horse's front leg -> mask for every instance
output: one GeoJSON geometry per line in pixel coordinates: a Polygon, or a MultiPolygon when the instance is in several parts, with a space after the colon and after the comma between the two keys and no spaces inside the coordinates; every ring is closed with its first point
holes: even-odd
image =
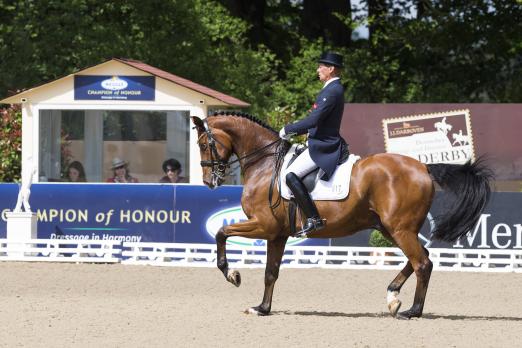
{"type": "Polygon", "coordinates": [[[227,236],[225,233],[225,228],[223,227],[219,229],[216,235],[217,255],[217,266],[222,272],[227,280],[233,284],[237,287],[239,287],[241,283],[241,278],[240,274],[237,270],[229,269],[226,254],[226,242],[227,236]]]}
{"type": "Polygon", "coordinates": [[[265,285],[264,294],[262,302],[259,306],[250,308],[245,311],[247,313],[261,315],[267,315],[270,313],[274,286],[279,274],[280,266],[286,243],[288,237],[281,236],[274,240],[267,243],[267,262],[265,272],[265,285]]]}

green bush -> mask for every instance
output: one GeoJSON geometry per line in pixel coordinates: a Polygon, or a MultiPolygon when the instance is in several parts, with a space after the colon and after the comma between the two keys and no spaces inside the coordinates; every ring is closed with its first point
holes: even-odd
{"type": "Polygon", "coordinates": [[[21,109],[19,105],[12,105],[8,107],[0,110],[0,182],[16,182],[20,181],[21,165],[21,139],[22,117],[21,109]]]}
{"type": "Polygon", "coordinates": [[[369,243],[370,246],[375,247],[392,247],[395,245],[394,244],[383,236],[381,232],[377,230],[373,230],[370,236],[369,243]]]}

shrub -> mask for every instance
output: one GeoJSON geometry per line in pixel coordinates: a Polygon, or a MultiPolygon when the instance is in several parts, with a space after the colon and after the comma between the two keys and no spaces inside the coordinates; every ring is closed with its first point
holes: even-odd
{"type": "Polygon", "coordinates": [[[383,236],[381,232],[377,230],[373,230],[370,235],[369,244],[370,246],[375,247],[392,247],[395,245],[394,244],[383,236]]]}
{"type": "Polygon", "coordinates": [[[22,118],[22,114],[20,105],[11,105],[8,107],[0,110],[0,182],[16,182],[20,181],[21,165],[21,140],[22,118]]]}

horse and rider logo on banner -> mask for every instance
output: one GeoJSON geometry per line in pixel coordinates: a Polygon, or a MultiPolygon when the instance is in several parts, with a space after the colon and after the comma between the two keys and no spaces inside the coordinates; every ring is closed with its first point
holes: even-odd
{"type": "Polygon", "coordinates": [[[461,110],[383,119],[383,124],[386,152],[402,154],[416,159],[423,163],[437,163],[462,164],[469,160],[475,160],[469,109],[461,110]]]}

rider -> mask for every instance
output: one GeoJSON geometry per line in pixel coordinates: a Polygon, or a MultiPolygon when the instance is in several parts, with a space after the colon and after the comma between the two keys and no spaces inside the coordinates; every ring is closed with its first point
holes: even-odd
{"type": "Polygon", "coordinates": [[[321,180],[328,180],[335,170],[341,155],[343,140],[339,133],[344,107],[344,89],[339,78],[343,64],[341,55],[331,52],[325,52],[319,58],[317,71],[320,81],[324,82],[324,86],[317,97],[311,111],[307,117],[294,123],[288,124],[281,129],[279,134],[282,139],[288,140],[292,135],[308,133],[308,148],[299,155],[286,171],[286,183],[302,211],[307,217],[306,223],[302,230],[298,232],[296,236],[305,236],[310,232],[321,229],[325,227],[325,220],[321,219],[316,207],[301,179],[315,169],[319,167],[324,173],[321,180]]]}

